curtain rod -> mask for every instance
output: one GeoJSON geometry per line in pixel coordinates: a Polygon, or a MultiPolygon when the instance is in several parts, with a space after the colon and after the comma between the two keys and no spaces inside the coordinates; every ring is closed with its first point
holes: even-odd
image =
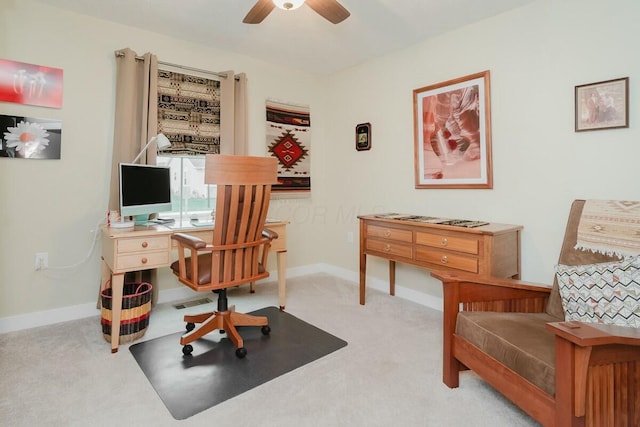
{"type": "MultiPolygon", "coordinates": [[[[223,73],[200,69],[161,61],[158,60],[158,64],[172,67],[189,71],[193,71],[217,76],[221,78],[228,78],[227,74],[223,73]]],[[[118,57],[124,56],[124,53],[118,51],[114,53],[118,57]]],[[[144,60],[144,56],[136,56],[135,59],[138,60],[144,60]]],[[[239,78],[234,78],[237,80],[239,78]]]]}

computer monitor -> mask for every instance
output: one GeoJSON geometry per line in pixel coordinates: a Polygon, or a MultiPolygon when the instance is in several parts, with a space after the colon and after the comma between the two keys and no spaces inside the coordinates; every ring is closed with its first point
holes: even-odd
{"type": "Polygon", "coordinates": [[[120,214],[122,218],[134,216],[136,224],[145,224],[148,220],[149,215],[172,210],[170,168],[162,166],[120,163],[119,170],[120,214]]]}

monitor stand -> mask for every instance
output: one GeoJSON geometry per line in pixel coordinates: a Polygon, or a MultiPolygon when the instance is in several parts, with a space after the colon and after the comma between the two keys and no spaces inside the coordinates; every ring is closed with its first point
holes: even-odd
{"type": "Polygon", "coordinates": [[[149,215],[147,214],[142,214],[138,215],[135,215],[134,218],[134,224],[144,226],[149,225],[149,215]]]}

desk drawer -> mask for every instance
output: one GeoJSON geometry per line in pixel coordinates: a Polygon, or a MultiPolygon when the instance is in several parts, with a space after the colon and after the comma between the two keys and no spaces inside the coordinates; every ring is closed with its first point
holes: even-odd
{"type": "Polygon", "coordinates": [[[416,232],[416,244],[422,245],[454,251],[477,255],[479,252],[479,239],[472,237],[450,235],[416,232]]]}
{"type": "Polygon", "coordinates": [[[400,241],[411,243],[412,241],[412,231],[387,227],[379,226],[367,226],[367,237],[374,237],[400,241]]]}
{"type": "Polygon", "coordinates": [[[277,252],[281,252],[286,251],[286,241],[287,237],[286,232],[286,225],[274,225],[267,223],[265,226],[266,229],[270,229],[278,234],[278,238],[271,241],[271,251],[277,252]]]}
{"type": "Polygon", "coordinates": [[[135,238],[121,239],[117,241],[117,250],[118,254],[150,251],[155,250],[168,250],[171,244],[169,235],[164,236],[144,237],[135,238]]]}
{"type": "Polygon", "coordinates": [[[444,251],[433,250],[424,248],[417,248],[415,260],[420,261],[427,262],[431,264],[443,266],[451,269],[460,270],[472,273],[478,273],[479,269],[479,263],[477,258],[468,256],[460,255],[444,251]]]}
{"type": "Polygon", "coordinates": [[[366,248],[367,250],[380,252],[391,256],[398,257],[402,257],[406,258],[411,259],[413,251],[411,246],[385,241],[383,240],[367,239],[366,244],[366,248]]]}
{"type": "Polygon", "coordinates": [[[148,252],[133,254],[119,255],[116,259],[115,271],[131,271],[147,269],[166,266],[170,264],[170,251],[150,251],[148,252]]]}

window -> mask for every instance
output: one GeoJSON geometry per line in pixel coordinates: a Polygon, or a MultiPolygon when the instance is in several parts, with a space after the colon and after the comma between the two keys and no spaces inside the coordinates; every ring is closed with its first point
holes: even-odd
{"type": "Polygon", "coordinates": [[[204,183],[205,154],[220,154],[220,114],[221,84],[219,80],[201,76],[184,74],[175,71],[158,69],[158,116],[157,131],[164,133],[171,142],[171,146],[159,151],[156,161],[158,165],[169,166],[171,170],[172,212],[162,213],[162,217],[170,217],[181,223],[189,222],[194,217],[200,221],[211,220],[211,215],[215,207],[216,187],[204,183]]]}
{"type": "Polygon", "coordinates": [[[157,156],[157,164],[170,167],[171,173],[172,211],[161,213],[162,218],[172,218],[180,223],[187,222],[191,219],[208,220],[215,208],[216,196],[216,186],[204,184],[204,172],[205,160],[204,156],[157,156]]]}

